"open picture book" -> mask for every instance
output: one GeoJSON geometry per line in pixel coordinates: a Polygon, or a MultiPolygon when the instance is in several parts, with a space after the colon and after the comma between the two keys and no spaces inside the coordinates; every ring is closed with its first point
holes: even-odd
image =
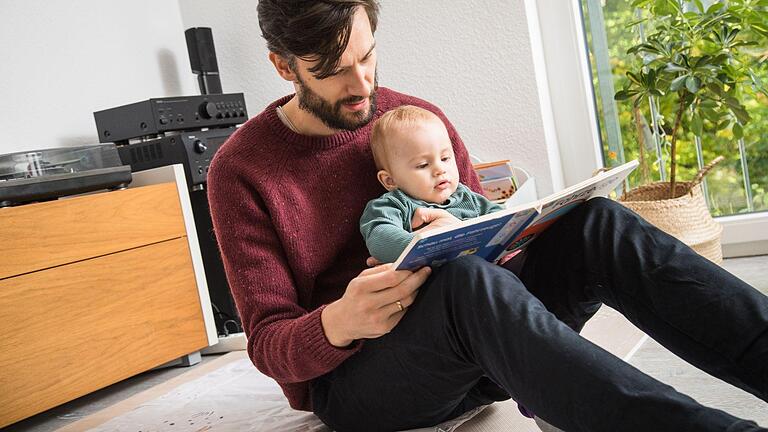
{"type": "Polygon", "coordinates": [[[456,224],[416,234],[393,265],[398,270],[414,270],[427,265],[437,266],[461,256],[473,254],[495,263],[504,257],[523,249],[539,234],[572,209],[592,198],[606,196],[620,185],[631,172],[639,165],[635,160],[600,173],[586,180],[539,200],[525,204],[516,205],[497,212],[462,221],[456,224]]]}

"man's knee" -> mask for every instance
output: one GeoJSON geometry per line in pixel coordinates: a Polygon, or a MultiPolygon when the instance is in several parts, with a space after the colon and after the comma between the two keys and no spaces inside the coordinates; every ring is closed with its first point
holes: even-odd
{"type": "Polygon", "coordinates": [[[498,277],[498,274],[502,274],[506,277],[511,277],[519,282],[519,280],[515,274],[509,271],[504,268],[475,255],[466,255],[450,261],[439,267],[439,271],[452,280],[469,282],[477,280],[484,277],[498,277]]]}
{"type": "Polygon", "coordinates": [[[468,255],[456,259],[442,265],[434,274],[436,284],[445,295],[456,295],[464,301],[471,301],[478,298],[484,293],[491,293],[496,290],[500,290],[527,292],[523,284],[515,274],[500,266],[486,261],[482,258],[472,255],[468,255]]]}
{"type": "Polygon", "coordinates": [[[430,289],[440,291],[442,296],[452,295],[454,290],[463,291],[465,292],[475,286],[476,275],[479,267],[488,264],[483,259],[470,255],[457,258],[445,263],[434,269],[430,289]]]}
{"type": "Polygon", "coordinates": [[[627,228],[635,227],[644,220],[630,209],[618,202],[604,197],[598,197],[589,200],[583,205],[585,222],[590,221],[598,222],[595,227],[604,231],[607,227],[613,226],[621,231],[627,228]]]}
{"type": "Polygon", "coordinates": [[[532,323],[531,318],[547,311],[545,306],[534,296],[529,291],[515,274],[502,267],[473,256],[465,256],[447,263],[435,272],[425,300],[443,305],[448,315],[457,324],[492,326],[502,322],[509,328],[522,328],[532,323]]]}
{"type": "Polygon", "coordinates": [[[604,197],[597,197],[587,201],[584,205],[588,212],[595,212],[619,214],[633,213],[629,209],[620,203],[611,199],[604,197]]]}
{"type": "Polygon", "coordinates": [[[457,275],[472,274],[479,268],[486,265],[490,265],[490,263],[483,259],[475,255],[465,255],[450,261],[440,266],[440,271],[443,271],[457,275]]]}

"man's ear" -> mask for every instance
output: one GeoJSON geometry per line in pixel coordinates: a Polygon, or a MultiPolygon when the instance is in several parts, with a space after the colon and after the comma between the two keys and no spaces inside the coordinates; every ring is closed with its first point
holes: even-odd
{"type": "Polygon", "coordinates": [[[279,55],[273,52],[269,52],[269,58],[272,63],[280,76],[287,81],[295,82],[297,79],[295,72],[291,68],[288,60],[282,56],[279,55]]]}
{"type": "Polygon", "coordinates": [[[381,170],[377,172],[377,177],[379,181],[384,187],[387,191],[391,191],[397,189],[397,186],[394,180],[389,173],[385,170],[381,170]]]}

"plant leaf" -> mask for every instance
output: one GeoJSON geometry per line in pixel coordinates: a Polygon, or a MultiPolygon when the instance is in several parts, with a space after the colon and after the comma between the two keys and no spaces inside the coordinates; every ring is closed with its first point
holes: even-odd
{"type": "Polygon", "coordinates": [[[721,85],[718,84],[714,82],[711,82],[707,83],[707,88],[712,92],[721,97],[724,95],[724,91],[721,85]]]}
{"type": "Polygon", "coordinates": [[[691,129],[694,134],[700,138],[703,134],[703,121],[699,115],[694,114],[692,117],[691,122],[691,129]]]}
{"type": "Polygon", "coordinates": [[[726,119],[726,120],[721,121],[715,125],[715,132],[725,129],[730,123],[730,120],[726,119]]]}
{"type": "Polygon", "coordinates": [[[689,92],[694,93],[694,94],[698,92],[700,88],[701,84],[701,80],[697,77],[693,76],[688,76],[688,77],[685,81],[685,85],[689,92]]]}
{"type": "Polygon", "coordinates": [[[710,122],[715,123],[719,121],[719,114],[713,109],[705,108],[701,108],[701,111],[705,118],[710,121],[710,122]]]}
{"type": "Polygon", "coordinates": [[[741,124],[744,125],[750,122],[751,117],[742,104],[737,107],[730,107],[733,113],[741,124]]]}
{"type": "Polygon", "coordinates": [[[687,72],[688,70],[684,67],[680,65],[670,62],[666,64],[665,71],[670,72],[687,72]]]}
{"type": "Polygon", "coordinates": [[[725,6],[723,3],[717,2],[712,4],[708,9],[707,7],[706,13],[707,15],[712,14],[718,11],[724,7],[725,6]]]}
{"type": "Polygon", "coordinates": [[[638,93],[637,91],[621,90],[614,95],[614,100],[619,101],[625,100],[638,93]]]}
{"type": "Polygon", "coordinates": [[[676,78],[671,82],[669,87],[671,91],[678,91],[683,88],[689,75],[683,75],[676,78]]]}
{"type": "Polygon", "coordinates": [[[765,37],[768,37],[768,26],[760,25],[762,24],[757,24],[753,23],[752,25],[751,23],[751,28],[758,33],[765,37]]]}
{"type": "Polygon", "coordinates": [[[732,131],[734,138],[734,139],[738,140],[743,138],[743,127],[737,122],[735,123],[734,123],[732,127],[732,131]]]}
{"type": "Polygon", "coordinates": [[[642,83],[640,77],[639,77],[634,73],[630,71],[628,71],[627,70],[626,75],[630,81],[638,85],[641,85],[642,83]]]}
{"type": "Polygon", "coordinates": [[[694,68],[704,67],[705,66],[710,64],[712,59],[712,55],[704,55],[698,58],[697,58],[695,62],[694,63],[694,68]]]}

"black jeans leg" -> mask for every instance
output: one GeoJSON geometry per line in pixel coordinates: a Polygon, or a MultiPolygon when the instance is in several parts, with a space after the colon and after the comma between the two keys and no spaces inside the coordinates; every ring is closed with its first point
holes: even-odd
{"type": "Polygon", "coordinates": [[[698,254],[674,238],[659,230],[620,204],[606,199],[595,199],[574,210],[535,240],[528,251],[521,277],[528,289],[559,317],[573,328],[580,329],[602,302],[618,310],[642,330],[676,354],[703,370],[768,401],[768,298],[747,284],[698,254]]]}
{"type": "Polygon", "coordinates": [[[718,410],[705,407],[646,375],[583,338],[548,311],[525,287],[513,273],[474,257],[464,257],[437,269],[424,286],[404,318],[389,335],[366,341],[362,350],[348,359],[336,369],[313,382],[312,407],[322,420],[339,431],[372,430],[397,430],[435,424],[483,402],[512,397],[549,422],[569,432],[586,431],[750,431],[763,429],[718,410]]]}

